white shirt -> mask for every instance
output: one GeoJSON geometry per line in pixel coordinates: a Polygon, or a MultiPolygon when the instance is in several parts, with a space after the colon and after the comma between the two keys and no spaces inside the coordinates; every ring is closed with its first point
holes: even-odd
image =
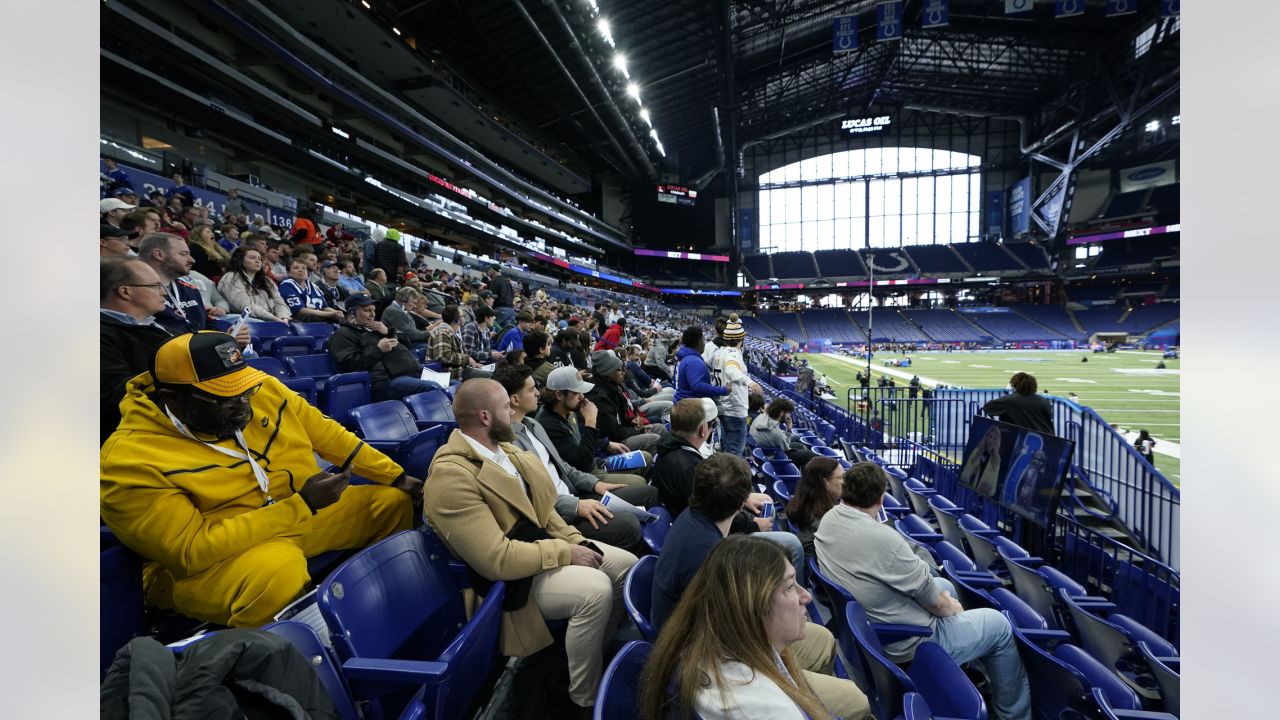
{"type": "Polygon", "coordinates": [[[723,707],[719,686],[712,684],[698,692],[695,697],[694,709],[703,719],[711,720],[804,720],[805,715],[776,683],[742,663],[734,661],[727,661],[721,665],[721,672],[727,685],[729,707],[723,707]]]}
{"type": "MultiPolygon", "coordinates": [[[[519,473],[507,454],[500,448],[495,451],[491,451],[480,443],[464,433],[461,433],[463,437],[477,453],[482,459],[486,459],[496,464],[503,470],[516,477],[520,477],[519,473]]],[[[519,478],[523,481],[523,477],[519,478]]]]}
{"type": "Polygon", "coordinates": [[[558,472],[557,468],[551,461],[549,454],[543,445],[534,434],[526,428],[522,428],[523,432],[525,433],[539,458],[550,476],[556,489],[557,495],[575,495],[564,482],[558,472]]]}

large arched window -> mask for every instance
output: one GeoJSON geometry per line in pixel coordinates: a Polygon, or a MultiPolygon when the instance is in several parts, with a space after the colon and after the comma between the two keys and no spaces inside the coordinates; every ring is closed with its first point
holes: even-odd
{"type": "Polygon", "coordinates": [[[978,239],[981,205],[980,158],[974,155],[926,148],[890,147],[845,151],[799,161],[759,175],[758,204],[760,249],[766,252],[804,251],[964,242],[978,239]]]}

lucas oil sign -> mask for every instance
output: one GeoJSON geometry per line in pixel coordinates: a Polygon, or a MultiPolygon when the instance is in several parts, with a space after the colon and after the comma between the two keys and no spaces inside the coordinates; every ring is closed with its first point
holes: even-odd
{"type": "Polygon", "coordinates": [[[856,118],[846,119],[841,122],[841,129],[846,130],[851,133],[860,133],[877,132],[882,130],[891,124],[891,116],[879,116],[871,118],[856,118]]]}

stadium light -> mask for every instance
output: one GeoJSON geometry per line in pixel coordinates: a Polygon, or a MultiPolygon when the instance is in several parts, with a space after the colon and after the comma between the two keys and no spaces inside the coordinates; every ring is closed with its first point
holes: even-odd
{"type": "Polygon", "coordinates": [[[393,26],[392,30],[397,36],[401,36],[401,32],[398,28],[394,27],[393,26]]]}
{"type": "Polygon", "coordinates": [[[647,109],[642,108],[639,112],[639,115],[644,122],[650,127],[652,128],[652,122],[649,113],[647,109]]]}
{"type": "Polygon", "coordinates": [[[1171,120],[1171,124],[1175,126],[1180,125],[1180,115],[1174,115],[1171,120]]]}
{"type": "Polygon", "coordinates": [[[606,18],[600,17],[597,22],[597,29],[601,36],[608,44],[611,48],[616,47],[615,43],[610,31],[610,26],[606,18]]]}
{"type": "Polygon", "coordinates": [[[627,79],[631,79],[627,68],[627,64],[626,57],[621,53],[616,53],[613,58],[613,66],[624,75],[627,79]]]}
{"type": "Polygon", "coordinates": [[[640,102],[640,88],[636,83],[632,82],[627,84],[626,89],[627,94],[634,98],[638,102],[640,102]]]}
{"type": "Polygon", "coordinates": [[[367,9],[371,9],[370,3],[366,1],[368,0],[361,0],[361,4],[367,9]]]}
{"type": "Polygon", "coordinates": [[[1145,125],[1145,130],[1148,132],[1155,132],[1159,130],[1160,126],[1160,122],[1157,120],[1152,120],[1145,125]]]}

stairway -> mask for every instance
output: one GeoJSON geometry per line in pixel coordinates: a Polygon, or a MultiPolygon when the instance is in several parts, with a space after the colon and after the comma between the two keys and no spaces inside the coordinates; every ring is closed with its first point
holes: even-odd
{"type": "Polygon", "coordinates": [[[1116,517],[1110,504],[1086,481],[1073,472],[1063,486],[1059,506],[1060,510],[1067,510],[1078,523],[1096,532],[1141,552],[1146,552],[1145,542],[1128,528],[1116,517]]]}

